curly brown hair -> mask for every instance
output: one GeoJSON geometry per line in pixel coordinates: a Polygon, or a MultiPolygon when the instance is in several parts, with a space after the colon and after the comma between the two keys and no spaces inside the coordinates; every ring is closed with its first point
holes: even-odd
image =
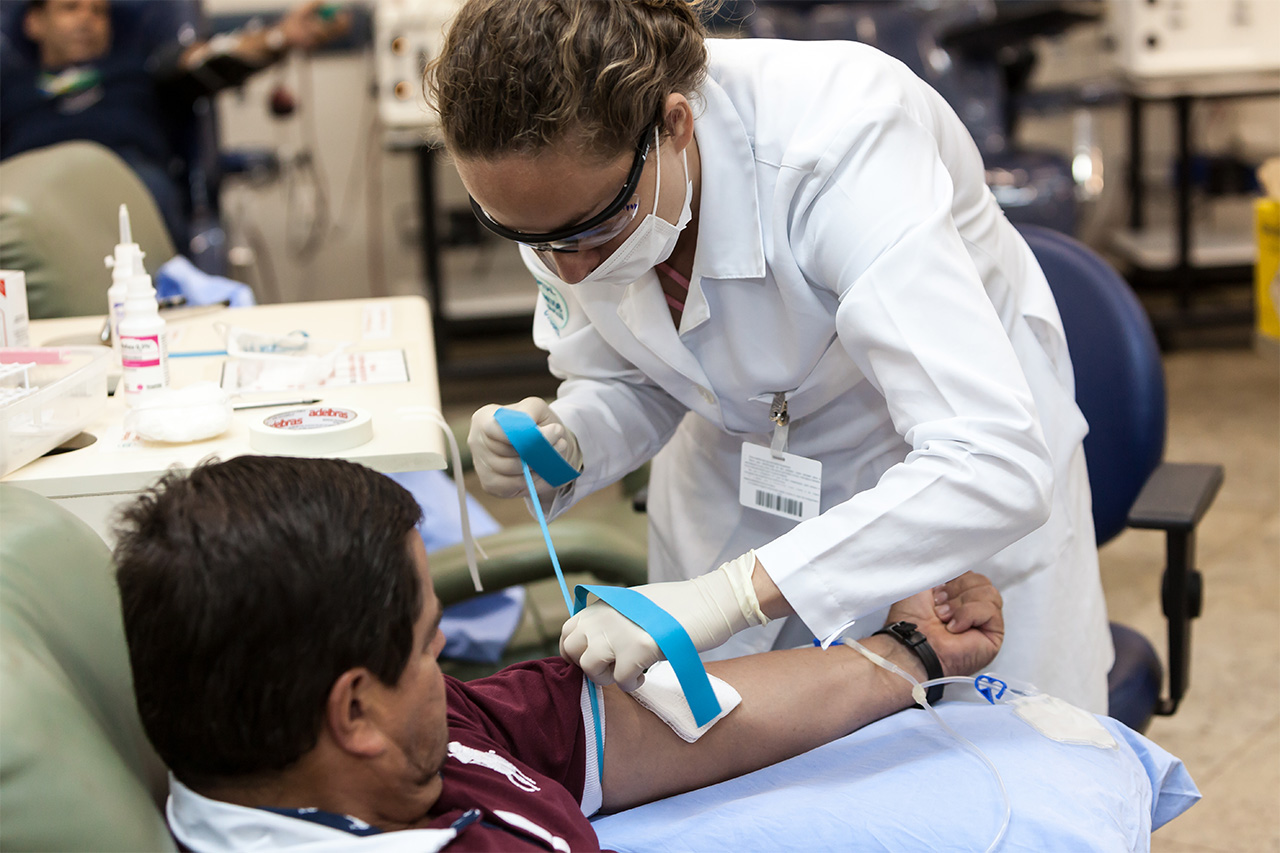
{"type": "Polygon", "coordinates": [[[427,97],[440,114],[446,147],[456,156],[476,158],[535,153],[555,144],[575,144],[582,155],[604,162],[632,149],[659,118],[666,95],[680,92],[692,101],[707,72],[706,33],[696,7],[714,5],[703,0],[470,0],[451,22],[441,54],[428,65],[423,77],[427,97]]]}

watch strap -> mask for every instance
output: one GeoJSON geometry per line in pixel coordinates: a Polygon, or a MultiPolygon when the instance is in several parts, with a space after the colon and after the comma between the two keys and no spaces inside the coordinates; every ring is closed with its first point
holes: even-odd
{"type": "MultiPolygon", "coordinates": [[[[897,640],[913,652],[921,661],[924,666],[928,680],[944,677],[944,673],[939,659],[924,634],[919,631],[916,624],[908,621],[899,621],[888,625],[873,634],[886,634],[897,640]]],[[[943,697],[944,685],[929,686],[926,691],[926,700],[931,705],[936,704],[943,697]]],[[[915,707],[924,707],[917,703],[915,707]]]]}

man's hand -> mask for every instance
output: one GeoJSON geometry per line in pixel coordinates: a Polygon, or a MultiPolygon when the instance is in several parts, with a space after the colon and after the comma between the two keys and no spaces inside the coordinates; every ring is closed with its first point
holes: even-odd
{"type": "Polygon", "coordinates": [[[324,0],[309,0],[290,10],[277,24],[284,41],[284,47],[288,49],[314,50],[346,32],[350,28],[351,18],[349,12],[343,11],[333,14],[326,14],[324,0]]]}
{"type": "Polygon", "coordinates": [[[891,607],[887,619],[889,623],[905,620],[916,624],[919,631],[924,634],[942,664],[944,674],[950,676],[975,674],[989,664],[999,650],[1003,640],[1002,596],[984,575],[968,572],[951,581],[898,602],[891,607]]]}

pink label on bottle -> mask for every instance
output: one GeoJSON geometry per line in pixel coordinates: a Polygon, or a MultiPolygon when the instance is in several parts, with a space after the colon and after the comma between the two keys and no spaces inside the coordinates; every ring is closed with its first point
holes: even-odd
{"type": "Polygon", "coordinates": [[[148,336],[122,336],[120,340],[122,367],[128,369],[142,368],[159,366],[161,362],[161,346],[158,334],[148,336]]]}

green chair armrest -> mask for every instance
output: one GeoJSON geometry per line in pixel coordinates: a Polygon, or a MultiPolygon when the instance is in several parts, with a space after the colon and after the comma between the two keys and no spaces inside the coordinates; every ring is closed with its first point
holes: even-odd
{"type": "MultiPolygon", "coordinates": [[[[608,584],[630,586],[647,582],[647,548],[613,526],[596,521],[561,519],[548,525],[561,567],[566,574],[588,573],[608,584]]],[[[477,540],[490,558],[477,560],[486,593],[555,576],[554,570],[539,527],[531,523],[510,527],[477,540]]],[[[465,560],[464,546],[459,544],[431,553],[429,563],[436,592],[445,607],[476,595],[465,560]]]]}

